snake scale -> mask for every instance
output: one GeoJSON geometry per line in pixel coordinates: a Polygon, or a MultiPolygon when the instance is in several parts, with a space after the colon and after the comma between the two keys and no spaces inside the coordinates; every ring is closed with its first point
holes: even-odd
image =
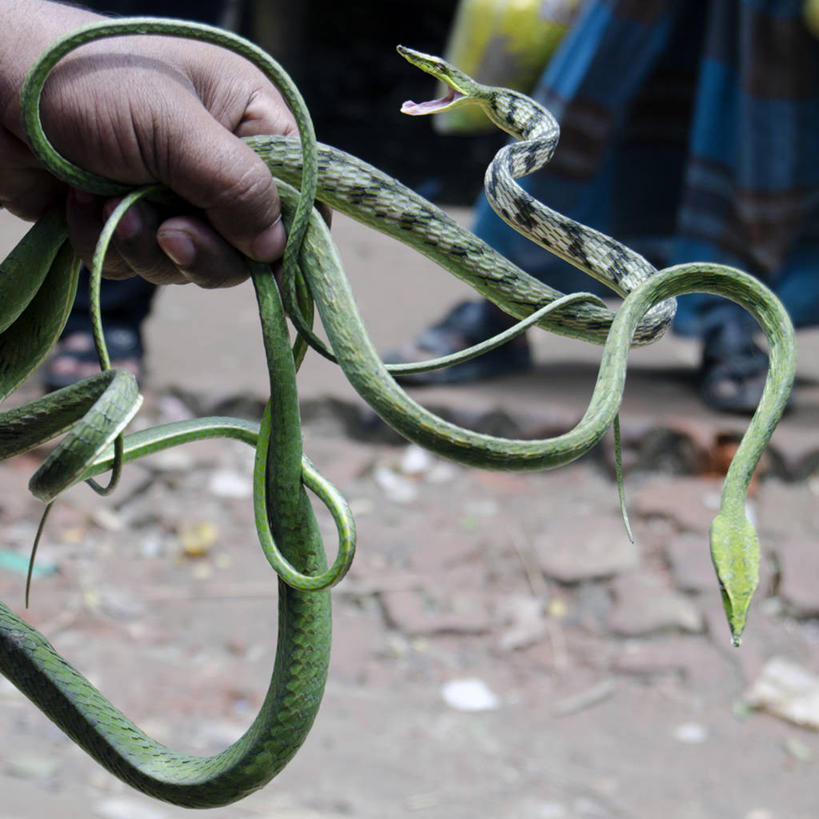
{"type": "MultiPolygon", "coordinates": [[[[482,86],[440,59],[399,47],[404,58],[445,83],[449,90],[443,99],[403,106],[408,114],[427,114],[468,101],[481,104],[495,123],[515,138],[497,154],[486,173],[486,193],[500,214],[524,234],[607,284],[625,300],[616,314],[582,293],[565,297],[523,272],[405,186],[354,157],[315,142],[309,118],[297,90],[282,69],[261,50],[233,34],[201,25],[145,17],[95,23],[54,43],[31,70],[23,90],[22,107],[30,146],[57,177],[86,190],[107,196],[129,195],[108,222],[94,261],[95,278],[117,219],[132,200],[157,194],[154,189],[130,193],[120,185],[84,172],[53,151],[39,121],[39,93],[53,65],[75,47],[101,37],[148,33],[195,38],[235,50],[259,66],[282,92],[298,121],[300,138],[256,137],[246,139],[277,177],[289,237],[285,257],[285,279],[301,297],[294,303],[287,285],[280,292],[265,266],[251,264],[269,370],[271,396],[260,425],[229,418],[207,418],[156,427],[121,437],[141,401],[133,377],[109,369],[97,315],[95,322],[103,371],[100,375],[0,415],[0,460],[70,430],[32,479],[31,490],[48,503],[65,488],[162,449],[205,437],[231,437],[256,447],[253,506],[261,546],[278,575],[279,634],[273,675],[263,706],[245,735],[222,753],[208,759],[178,753],[151,740],[62,659],[46,639],[0,602],[0,670],[87,752],[124,781],[153,797],[194,808],[227,804],[263,786],[287,763],[307,735],[321,701],[330,650],[330,587],[344,576],[354,550],[354,526],[345,502],[302,453],[295,376],[297,356],[291,351],[285,311],[302,315],[315,302],[333,354],[355,389],[385,421],[407,438],[460,463],[496,469],[547,469],[567,463],[587,452],[615,421],[622,395],[629,346],[654,341],[671,322],[675,296],[694,291],[717,293],[738,302],[756,318],[770,343],[770,368],[764,394],[727,474],[720,512],[712,526],[711,549],[732,634],[738,642],[756,582],[760,549],[743,507],[751,474],[784,409],[795,373],[793,328],[781,304],[762,284],[740,271],[712,264],[689,264],[658,271],[628,248],[533,201],[514,180],[549,161],[558,139],[558,127],[548,111],[516,92],[482,86]],[[440,419],[414,402],[396,383],[369,340],[327,228],[311,205],[314,197],[424,253],[510,313],[549,330],[604,345],[597,384],[585,415],[571,431],[547,440],[506,440],[469,431],[440,419]],[[339,555],[329,570],[306,487],[332,511],[340,539],[339,555]]],[[[41,218],[0,266],[0,400],[13,391],[43,359],[58,337],[73,300],[78,270],[61,213],[52,211],[41,218]]]]}

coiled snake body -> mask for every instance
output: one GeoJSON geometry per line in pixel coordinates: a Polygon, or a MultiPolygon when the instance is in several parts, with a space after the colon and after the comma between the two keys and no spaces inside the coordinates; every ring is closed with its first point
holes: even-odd
{"type": "MultiPolygon", "coordinates": [[[[482,104],[495,122],[518,139],[500,151],[487,172],[486,191],[502,216],[533,239],[626,296],[616,316],[586,296],[563,297],[524,273],[404,186],[353,157],[314,142],[310,122],[297,91],[279,66],[257,48],[226,32],[195,24],[142,18],[94,24],[56,43],[32,70],[22,97],[29,142],[50,170],[75,186],[106,195],[126,194],[121,186],[83,172],[55,153],[39,125],[39,91],[55,61],[76,46],[100,37],[139,33],[194,37],[237,50],[258,65],[279,86],[298,119],[301,142],[268,136],[247,139],[278,179],[289,232],[284,275],[303,296],[286,306],[293,317],[314,299],[334,355],[355,388],[380,416],[406,437],[458,462],[499,469],[542,469],[566,463],[588,451],[614,422],[622,396],[629,345],[654,340],[673,316],[673,297],[693,290],[720,294],[739,302],[757,318],[769,341],[771,366],[764,395],[727,475],[721,510],[712,529],[712,551],[733,636],[741,635],[758,568],[758,543],[743,508],[750,476],[785,406],[795,371],[793,330],[784,309],[765,287],[742,272],[710,264],[685,265],[658,272],[633,251],[552,211],[523,192],[514,180],[549,160],[557,139],[557,127],[547,111],[520,94],[481,86],[439,59],[400,48],[407,59],[445,82],[451,90],[443,100],[405,106],[406,113],[430,113],[469,99],[482,104]],[[442,420],[413,402],[391,377],[368,338],[325,224],[309,206],[316,191],[319,199],[429,255],[512,314],[558,332],[605,344],[599,377],[588,410],[574,429],[556,438],[538,441],[501,439],[474,433],[442,420]]],[[[79,744],[117,776],[154,797],[195,808],[226,804],[264,785],[286,764],[306,736],[321,700],[330,648],[329,587],[343,577],[353,553],[354,529],[344,502],[301,453],[294,361],[278,291],[268,271],[252,265],[270,373],[271,398],[261,426],[219,417],[158,427],[121,438],[121,432],[140,402],[133,378],[111,371],[0,416],[0,459],[23,451],[77,424],[32,481],[32,490],[48,502],[66,487],[161,449],[206,436],[233,437],[258,447],[254,477],[254,507],[262,548],[279,575],[279,635],[275,667],[264,706],[240,741],[211,759],[177,753],[149,739],[60,657],[45,639],[0,602],[0,670],[79,744]],[[329,570],[304,486],[313,490],[335,515],[341,543],[336,563],[329,570]]],[[[59,335],[73,299],[77,271],[60,214],[50,212],[36,224],[0,269],[0,399],[13,390],[41,361],[59,335]]],[[[97,275],[117,213],[107,227],[94,265],[97,275]]]]}

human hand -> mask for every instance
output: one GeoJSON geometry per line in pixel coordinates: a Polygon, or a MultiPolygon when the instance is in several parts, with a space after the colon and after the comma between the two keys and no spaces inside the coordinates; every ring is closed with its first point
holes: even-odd
{"type": "MultiPolygon", "coordinates": [[[[192,205],[190,213],[169,215],[142,201],[129,211],[117,231],[106,264],[106,275],[118,279],[138,274],[155,283],[195,282],[208,288],[234,284],[248,276],[239,251],[263,262],[280,258],[285,240],[275,185],[264,163],[237,137],[258,134],[296,134],[296,123],[275,87],[257,69],[237,55],[218,47],[176,38],[136,36],[96,42],[71,53],[57,66],[46,84],[41,106],[45,131],[58,150],[86,170],[134,186],[160,181],[192,205]]],[[[6,105],[5,130],[0,129],[0,202],[23,218],[35,218],[66,191],[27,150],[19,123],[19,109],[6,105]]],[[[91,257],[102,223],[117,202],[71,189],[68,196],[67,214],[72,245],[86,261],[91,257]]],[[[67,20],[66,32],[95,17],[88,15],[84,20],[67,20]]],[[[68,9],[43,3],[53,9],[68,9]]]]}

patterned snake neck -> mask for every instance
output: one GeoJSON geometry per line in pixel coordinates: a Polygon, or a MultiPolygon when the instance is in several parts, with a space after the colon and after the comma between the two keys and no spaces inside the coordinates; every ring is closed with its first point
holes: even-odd
{"type": "MultiPolygon", "coordinates": [[[[492,121],[516,139],[499,150],[485,173],[485,193],[494,210],[515,230],[609,287],[620,296],[626,296],[658,271],[641,255],[611,237],[577,222],[550,208],[529,194],[516,180],[541,168],[549,162],[556,148],[560,134],[559,125],[550,112],[524,95],[509,91],[489,93],[486,109],[492,121]]],[[[669,300],[654,307],[650,318],[661,323],[669,321],[675,312],[675,301],[669,300]]]]}

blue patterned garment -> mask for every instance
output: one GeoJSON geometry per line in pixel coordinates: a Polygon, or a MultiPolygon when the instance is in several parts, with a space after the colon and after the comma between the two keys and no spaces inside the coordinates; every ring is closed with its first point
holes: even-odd
{"type": "MultiPolygon", "coordinates": [[[[695,261],[713,261],[742,268],[769,284],[783,300],[797,326],[819,324],[819,44],[802,22],[802,0],[591,0],[549,65],[533,95],[556,115],[561,125],[561,141],[550,165],[523,181],[524,187],[551,207],[626,242],[659,266],[695,261]]],[[[533,275],[564,291],[595,288],[590,278],[527,241],[503,224],[482,198],[478,205],[475,229],[480,236],[533,275]]],[[[717,297],[696,294],[682,298],[674,327],[681,334],[698,335],[737,307],[717,297]]]]}

